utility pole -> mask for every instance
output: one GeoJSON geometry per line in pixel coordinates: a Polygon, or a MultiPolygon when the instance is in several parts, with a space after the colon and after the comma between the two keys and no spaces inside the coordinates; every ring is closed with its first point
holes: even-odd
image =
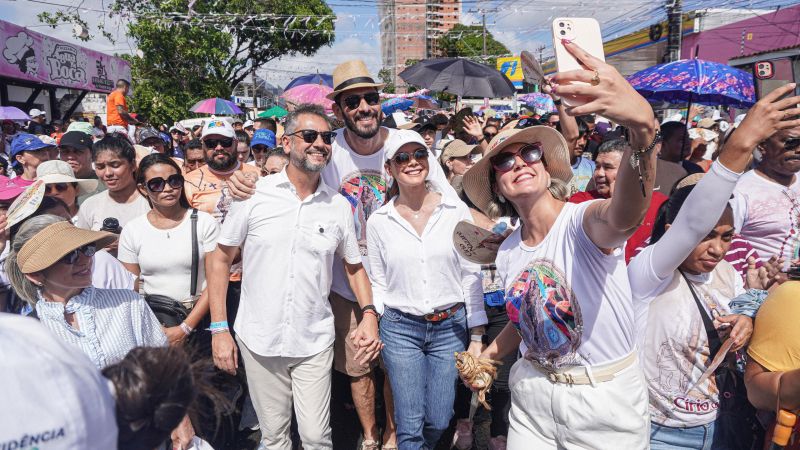
{"type": "Polygon", "coordinates": [[[487,51],[486,40],[487,36],[486,19],[486,13],[495,13],[500,10],[496,9],[471,9],[466,12],[473,13],[478,13],[482,15],[482,53],[481,57],[484,58],[487,56],[487,51]]]}
{"type": "Polygon", "coordinates": [[[668,31],[666,52],[664,56],[665,62],[670,62],[679,60],[681,56],[682,21],[682,0],[666,0],[666,8],[668,20],[668,31]]]}

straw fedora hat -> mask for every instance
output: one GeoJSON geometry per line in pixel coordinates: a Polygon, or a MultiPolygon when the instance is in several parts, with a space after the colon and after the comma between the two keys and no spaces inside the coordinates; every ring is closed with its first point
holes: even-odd
{"type": "Polygon", "coordinates": [[[333,72],[333,82],[334,90],[326,96],[330,100],[334,100],[338,94],[347,90],[365,87],[373,87],[379,90],[386,86],[380,83],[376,83],[370,75],[365,63],[361,60],[350,60],[344,62],[336,67],[333,72]]]}
{"type": "Polygon", "coordinates": [[[49,160],[41,163],[37,169],[37,178],[44,181],[45,184],[68,183],[77,183],[77,192],[78,196],[92,193],[96,191],[99,183],[97,179],[79,179],[75,178],[73,170],[69,164],[60,160],[49,160]]]}
{"type": "Polygon", "coordinates": [[[22,273],[26,274],[38,272],[48,268],[72,251],[90,243],[96,243],[98,248],[106,247],[119,237],[115,234],[106,232],[92,231],[76,227],[66,220],[48,226],[36,234],[22,246],[17,257],[17,263],[22,273]]]}
{"type": "Polygon", "coordinates": [[[464,189],[470,199],[481,211],[486,212],[492,200],[493,186],[489,185],[490,171],[494,170],[491,164],[491,158],[510,145],[517,143],[541,143],[547,172],[553,177],[568,183],[572,177],[572,173],[567,144],[562,135],[553,128],[546,126],[534,126],[522,129],[512,129],[503,131],[493,138],[482,158],[464,174],[463,181],[464,189]]]}

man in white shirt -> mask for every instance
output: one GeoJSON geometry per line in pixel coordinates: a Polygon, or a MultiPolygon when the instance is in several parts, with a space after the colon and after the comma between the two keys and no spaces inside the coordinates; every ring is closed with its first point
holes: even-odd
{"type": "Polygon", "coordinates": [[[232,206],[223,227],[217,250],[210,256],[207,271],[213,335],[212,342],[215,365],[233,374],[238,366],[236,346],[227,330],[225,300],[228,270],[239,247],[243,249],[243,286],[235,330],[244,363],[250,391],[262,431],[262,445],[269,449],[289,450],[292,444],[289,435],[293,397],[299,432],[305,448],[331,448],[330,418],[331,367],[333,362],[334,318],[328,298],[335,253],[344,260],[346,275],[365,317],[349,338],[359,345],[356,357],[363,363],[376,359],[381,346],[378,336],[377,313],[372,303],[371,284],[363,267],[354,232],[353,217],[347,201],[322,181],[320,173],[330,159],[333,134],[324,111],[314,106],[302,105],[289,115],[282,143],[291,160],[285,171],[259,180],[253,196],[232,206]]]}

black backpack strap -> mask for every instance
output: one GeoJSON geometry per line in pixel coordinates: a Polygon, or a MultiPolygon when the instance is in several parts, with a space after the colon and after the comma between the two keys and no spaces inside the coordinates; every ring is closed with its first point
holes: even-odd
{"type": "Polygon", "coordinates": [[[687,284],[699,311],[709,340],[710,360],[713,360],[722,346],[722,342],[710,316],[703,305],[692,284],[683,272],[679,270],[680,273],[684,280],[687,284]]]}
{"type": "Polygon", "coordinates": [[[197,239],[197,231],[198,211],[196,208],[192,210],[191,217],[192,239],[192,263],[191,276],[190,293],[193,298],[196,295],[199,264],[199,251],[197,239]]]}

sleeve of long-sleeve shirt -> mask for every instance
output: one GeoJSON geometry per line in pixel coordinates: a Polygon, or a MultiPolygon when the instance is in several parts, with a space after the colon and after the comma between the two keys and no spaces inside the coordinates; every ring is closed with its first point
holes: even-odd
{"type": "Polygon", "coordinates": [[[740,174],[733,172],[717,161],[712,164],[709,171],[698,183],[684,202],[674,222],[657,243],[653,244],[631,260],[628,269],[632,292],[635,298],[649,298],[680,265],[715,226],[724,212],[740,174]]]}
{"type": "Polygon", "coordinates": [[[384,308],[384,300],[387,292],[386,271],[386,265],[382,247],[380,243],[380,233],[376,228],[374,220],[367,220],[367,249],[370,271],[370,279],[372,287],[373,303],[379,314],[383,314],[384,308]]]}
{"type": "MultiPolygon", "coordinates": [[[[457,257],[461,267],[461,281],[463,296],[466,308],[467,318],[467,323],[470,328],[487,324],[488,321],[484,306],[482,277],[480,265],[469,261],[464,258],[459,254],[457,257]]],[[[471,222],[472,218],[465,205],[462,220],[466,220],[471,222]]]]}

